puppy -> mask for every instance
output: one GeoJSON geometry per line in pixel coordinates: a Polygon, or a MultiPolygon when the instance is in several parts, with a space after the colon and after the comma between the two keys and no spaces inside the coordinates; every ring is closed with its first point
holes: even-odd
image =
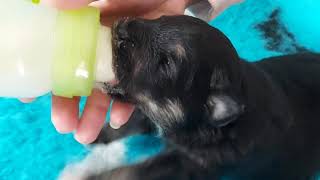
{"type": "Polygon", "coordinates": [[[146,180],[164,179],[181,180],[192,180],[221,179],[227,175],[233,179],[256,180],[299,180],[311,178],[320,170],[320,142],[316,139],[320,137],[320,120],[318,114],[320,110],[320,55],[310,53],[275,57],[252,63],[242,60],[227,37],[217,29],[198,19],[186,16],[164,16],[155,20],[132,19],[126,18],[114,25],[113,30],[114,70],[119,83],[115,85],[106,84],[106,89],[113,97],[136,104],[137,109],[129,123],[116,136],[110,128],[103,132],[96,143],[107,143],[115,139],[134,133],[153,133],[164,139],[167,144],[166,148],[162,153],[141,163],[106,171],[93,175],[88,175],[87,179],[146,180]]]}

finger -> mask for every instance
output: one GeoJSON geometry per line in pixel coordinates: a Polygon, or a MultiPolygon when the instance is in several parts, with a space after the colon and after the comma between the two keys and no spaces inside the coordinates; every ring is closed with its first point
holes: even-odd
{"type": "Polygon", "coordinates": [[[187,7],[192,1],[174,0],[168,0],[156,8],[151,11],[142,14],[142,17],[148,19],[155,19],[160,17],[164,15],[168,16],[177,15],[183,15],[185,10],[187,7]]]}
{"type": "Polygon", "coordinates": [[[126,124],[132,114],[134,110],[134,106],[130,104],[119,102],[115,101],[117,102],[114,102],[111,110],[111,115],[110,126],[114,129],[118,129],[125,124],[126,124]]]}
{"type": "Polygon", "coordinates": [[[105,122],[105,119],[108,107],[110,102],[110,98],[109,98],[99,90],[93,90],[92,94],[87,100],[82,116],[80,120],[80,123],[75,134],[75,139],[79,142],[83,144],[87,144],[91,143],[96,139],[100,132],[105,122]]]}
{"type": "Polygon", "coordinates": [[[98,0],[100,1],[95,1],[89,4],[89,6],[92,6],[100,9],[102,18],[101,22],[104,25],[110,26],[113,22],[114,21],[122,17],[131,16],[138,16],[146,13],[151,11],[155,9],[165,2],[167,0],[150,0],[146,1],[136,0],[128,0],[124,1],[114,0],[98,0]]]}
{"type": "Polygon", "coordinates": [[[52,114],[51,116],[52,122],[56,129],[59,133],[68,133],[73,132],[76,128],[78,124],[79,108],[79,103],[80,99],[79,97],[71,98],[73,99],[55,96],[52,96],[52,114]]]}
{"type": "Polygon", "coordinates": [[[19,99],[21,102],[26,103],[30,103],[34,101],[36,99],[34,98],[23,98],[19,99]]]}
{"type": "Polygon", "coordinates": [[[116,16],[108,16],[102,15],[100,19],[102,25],[106,26],[111,27],[114,22],[120,18],[116,16]]]}
{"type": "Polygon", "coordinates": [[[41,0],[41,3],[48,5],[51,5],[49,6],[54,7],[60,9],[76,9],[87,6],[89,3],[93,1],[94,0],[41,0]]]}
{"type": "Polygon", "coordinates": [[[150,11],[156,8],[166,1],[167,0],[150,0],[146,1],[136,0],[128,0],[124,1],[114,0],[97,0],[99,1],[94,1],[89,4],[89,6],[92,6],[98,8],[104,13],[108,14],[109,15],[127,15],[142,14],[146,12],[146,11],[150,11]]]}
{"type": "Polygon", "coordinates": [[[210,19],[211,20],[215,18],[222,12],[230,6],[234,4],[240,3],[244,1],[245,0],[209,0],[209,2],[213,8],[213,10],[210,15],[209,17],[210,19]]]}

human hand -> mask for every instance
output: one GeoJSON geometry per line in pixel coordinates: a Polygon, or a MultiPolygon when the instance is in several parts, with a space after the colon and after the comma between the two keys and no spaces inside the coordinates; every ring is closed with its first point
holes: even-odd
{"type": "MultiPolygon", "coordinates": [[[[110,97],[98,90],[94,89],[91,95],[87,99],[84,110],[80,118],[79,113],[79,107],[80,97],[75,97],[71,99],[52,95],[52,109],[51,118],[52,122],[56,129],[59,133],[64,134],[75,132],[75,139],[79,142],[83,144],[87,144],[91,143],[96,139],[104,124],[106,120],[106,116],[110,102],[111,101],[110,97]]],[[[134,109],[134,105],[119,102],[115,101],[113,104],[112,109],[110,116],[110,126],[115,129],[118,129],[128,121],[134,109]]],[[[19,101],[26,103],[32,102],[36,98],[23,98],[19,101]]]]}
{"type": "MultiPolygon", "coordinates": [[[[106,121],[106,117],[108,109],[111,99],[109,96],[97,89],[94,89],[91,95],[87,99],[82,115],[79,118],[79,105],[80,97],[75,97],[71,99],[57,96],[52,96],[52,122],[57,130],[59,132],[63,134],[73,132],[75,132],[74,136],[77,141],[83,144],[88,144],[93,142],[97,137],[102,128],[106,121]]],[[[133,105],[115,101],[112,106],[112,110],[110,116],[110,126],[115,129],[118,129],[128,121],[134,109],[133,105]]]]}
{"type": "MultiPolygon", "coordinates": [[[[87,101],[82,115],[79,118],[79,105],[80,97],[76,97],[71,99],[56,96],[52,96],[52,122],[58,132],[65,134],[68,133],[75,132],[75,139],[82,144],[88,144],[93,142],[97,137],[105,122],[107,110],[110,103],[110,97],[98,90],[93,90],[92,95],[87,98],[87,101]]],[[[150,0],[146,1],[136,0],[131,0],[123,1],[119,0],[99,1],[91,2],[87,0],[68,1],[62,0],[42,0],[43,3],[62,9],[74,9],[86,6],[90,3],[90,6],[98,7],[101,11],[101,22],[105,25],[110,25],[117,19],[126,16],[137,16],[147,18],[156,18],[162,15],[166,15],[183,14],[185,8],[188,2],[187,0],[150,0]]],[[[115,101],[112,107],[110,125],[114,128],[119,128],[127,122],[134,109],[133,105],[123,103],[115,101]]],[[[34,99],[20,99],[24,102],[29,102],[34,99]]]]}
{"type": "Polygon", "coordinates": [[[188,5],[190,3],[195,0],[150,0],[146,1],[136,0],[128,0],[124,1],[118,0],[97,0],[99,1],[91,0],[78,0],[74,1],[56,0],[41,0],[42,3],[55,7],[59,9],[75,9],[83,7],[88,5],[101,9],[101,19],[102,24],[110,26],[115,20],[120,18],[129,16],[130,17],[138,17],[136,16],[147,18],[156,18],[162,15],[166,15],[183,14],[185,9],[188,5]]]}
{"type": "MultiPolygon", "coordinates": [[[[76,97],[71,99],[55,96],[52,97],[52,122],[59,133],[66,133],[75,132],[75,139],[79,142],[85,144],[91,143],[96,139],[104,124],[106,115],[110,101],[110,97],[109,97],[98,90],[94,90],[91,96],[88,97],[82,116],[79,118],[79,105],[80,97],[76,97]]],[[[157,18],[163,15],[174,15],[183,14],[187,6],[192,3],[200,0],[150,0],[146,1],[136,0],[129,0],[125,1],[117,0],[101,0],[92,2],[92,0],[79,0],[75,1],[55,0],[42,0],[42,3],[48,4],[59,9],[77,9],[88,5],[96,7],[101,10],[101,23],[105,25],[110,25],[116,20],[122,17],[129,16],[142,17],[151,19],[153,18],[157,18]]],[[[121,103],[116,101],[112,107],[110,125],[115,128],[119,128],[127,122],[134,109],[133,105],[121,103]]],[[[240,0],[216,0],[216,3],[222,2],[223,6],[230,5],[239,1],[240,0]],[[224,4],[223,2],[229,2],[224,4]]],[[[29,102],[33,99],[20,99],[24,102],[29,102]]],[[[213,6],[215,1],[211,0],[209,1],[213,6]]]]}

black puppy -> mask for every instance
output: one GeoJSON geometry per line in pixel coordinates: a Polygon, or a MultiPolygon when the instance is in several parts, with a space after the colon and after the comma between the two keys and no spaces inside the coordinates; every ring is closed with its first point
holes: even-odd
{"type": "Polygon", "coordinates": [[[122,133],[115,135],[111,129],[106,129],[97,142],[107,142],[128,134],[138,132],[155,132],[168,142],[168,147],[163,153],[142,163],[130,166],[122,167],[92,176],[87,179],[114,179],[143,180],[168,179],[177,180],[196,179],[219,179],[227,174],[243,180],[296,180],[312,178],[320,168],[320,120],[318,115],[320,111],[320,56],[316,54],[303,54],[270,58],[256,63],[249,63],[240,59],[230,41],[221,32],[198,19],[186,16],[170,16],[154,20],[132,19],[125,19],[118,22],[113,28],[114,70],[119,83],[115,86],[106,85],[107,91],[115,97],[136,104],[137,108],[132,120],[122,129],[122,133]],[[141,125],[133,128],[135,123],[141,125]]]}

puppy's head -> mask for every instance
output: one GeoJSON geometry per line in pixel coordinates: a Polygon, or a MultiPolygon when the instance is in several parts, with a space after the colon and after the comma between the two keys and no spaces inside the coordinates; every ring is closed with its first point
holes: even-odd
{"type": "Polygon", "coordinates": [[[187,121],[193,124],[200,124],[209,123],[215,126],[223,126],[230,123],[241,111],[241,103],[238,102],[237,94],[241,85],[239,65],[239,59],[236,52],[230,42],[221,32],[198,19],[187,16],[165,16],[155,20],[133,19],[126,18],[115,24],[113,28],[113,41],[114,59],[113,63],[114,69],[118,82],[117,87],[120,87],[132,101],[163,129],[167,129],[187,121]]]}

